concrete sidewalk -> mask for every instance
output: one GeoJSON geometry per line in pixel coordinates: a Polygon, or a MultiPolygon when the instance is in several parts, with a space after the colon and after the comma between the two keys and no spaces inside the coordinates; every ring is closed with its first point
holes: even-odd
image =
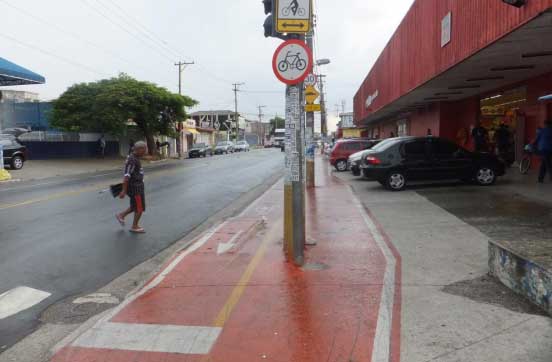
{"type": "MultiPolygon", "coordinates": [[[[30,160],[26,162],[21,170],[8,170],[12,177],[12,181],[28,181],[46,179],[57,177],[64,177],[90,173],[94,173],[117,170],[122,170],[125,158],[110,158],[102,159],[94,158],[92,159],[71,159],[49,160],[30,160]]],[[[178,162],[175,160],[164,160],[161,162],[178,162]]],[[[144,162],[145,167],[151,162],[144,162]]]]}
{"type": "Polygon", "coordinates": [[[283,250],[283,185],[278,183],[237,217],[228,220],[202,235],[188,248],[178,254],[144,286],[99,320],[67,339],[52,357],[52,362],[163,361],[167,362],[194,361],[279,361],[283,362],[356,361],[400,361],[400,258],[379,226],[363,207],[346,184],[332,177],[320,160],[317,174],[319,186],[308,194],[308,236],[318,244],[308,248],[305,267],[299,268],[286,262],[283,250]]]}

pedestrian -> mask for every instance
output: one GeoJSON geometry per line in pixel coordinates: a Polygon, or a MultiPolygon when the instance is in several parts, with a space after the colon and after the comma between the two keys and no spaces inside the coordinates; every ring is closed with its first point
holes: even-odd
{"type": "Polygon", "coordinates": [[[428,128],[427,131],[427,135],[428,137],[432,137],[433,136],[431,128],[428,128]]]}
{"type": "Polygon", "coordinates": [[[102,133],[102,135],[98,140],[99,153],[101,158],[105,158],[106,142],[105,137],[102,133]]]}
{"type": "Polygon", "coordinates": [[[552,119],[550,119],[545,122],[545,127],[538,132],[535,144],[538,154],[541,158],[541,164],[539,172],[538,181],[539,183],[543,183],[547,172],[552,182],[552,119]]]}
{"type": "Polygon", "coordinates": [[[390,138],[395,138],[395,134],[392,130],[390,133],[390,138]]]}
{"type": "Polygon", "coordinates": [[[502,122],[499,128],[495,132],[494,137],[496,144],[499,157],[503,159],[510,166],[512,162],[509,157],[511,133],[507,125],[502,122]]]}
{"type": "Polygon", "coordinates": [[[476,127],[473,128],[472,133],[472,137],[474,141],[475,149],[476,152],[487,152],[488,150],[488,134],[487,130],[478,123],[476,127]]]}
{"type": "Polygon", "coordinates": [[[134,217],[132,226],[129,232],[138,233],[145,233],[145,231],[139,224],[140,219],[145,210],[145,198],[144,175],[144,171],[141,164],[140,158],[144,156],[147,150],[147,146],[145,142],[139,141],[134,144],[133,151],[127,158],[124,171],[123,189],[119,196],[120,199],[124,199],[128,195],[130,199],[130,207],[116,216],[117,221],[123,226],[125,225],[125,217],[134,212],[134,217]]]}

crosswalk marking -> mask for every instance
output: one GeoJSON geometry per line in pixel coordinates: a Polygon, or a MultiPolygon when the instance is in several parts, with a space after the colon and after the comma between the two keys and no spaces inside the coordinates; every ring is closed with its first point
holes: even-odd
{"type": "Polygon", "coordinates": [[[171,325],[135,324],[115,323],[109,322],[98,325],[81,335],[72,345],[78,347],[136,351],[169,353],[188,354],[208,354],[218,337],[222,329],[217,327],[181,326],[171,325]]]}
{"type": "Polygon", "coordinates": [[[20,312],[30,308],[46,299],[51,295],[50,293],[24,286],[20,286],[0,294],[0,320],[7,318],[20,312]]]}

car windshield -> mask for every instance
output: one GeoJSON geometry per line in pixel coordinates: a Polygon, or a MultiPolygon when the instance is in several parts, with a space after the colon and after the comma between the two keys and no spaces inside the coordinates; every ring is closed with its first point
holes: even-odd
{"type": "Polygon", "coordinates": [[[236,144],[239,145],[246,145],[246,142],[244,141],[240,141],[236,144]]]}
{"type": "Polygon", "coordinates": [[[194,143],[193,148],[201,148],[205,147],[205,143],[197,143],[199,144],[195,144],[194,143]]]}
{"type": "Polygon", "coordinates": [[[397,143],[401,142],[401,139],[397,138],[391,138],[382,141],[373,147],[372,146],[371,150],[376,151],[381,151],[387,149],[387,148],[392,146],[397,143]]]}

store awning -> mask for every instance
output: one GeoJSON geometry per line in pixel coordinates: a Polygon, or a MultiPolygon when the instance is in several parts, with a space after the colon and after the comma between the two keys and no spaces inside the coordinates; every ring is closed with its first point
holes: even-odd
{"type": "Polygon", "coordinates": [[[361,126],[389,119],[405,118],[411,113],[425,109],[433,103],[457,101],[483,94],[514,84],[520,84],[524,81],[552,72],[552,63],[550,59],[551,44],[547,39],[552,39],[552,10],[542,14],[501,39],[417,88],[359,121],[361,126]]]}
{"type": "Polygon", "coordinates": [[[0,58],[0,86],[12,86],[16,85],[39,84],[44,84],[46,79],[42,76],[18,65],[11,62],[3,58],[0,58]]]}
{"type": "Polygon", "coordinates": [[[185,126],[184,131],[187,132],[189,134],[198,135],[200,134],[196,129],[192,128],[186,128],[185,126]]]}

